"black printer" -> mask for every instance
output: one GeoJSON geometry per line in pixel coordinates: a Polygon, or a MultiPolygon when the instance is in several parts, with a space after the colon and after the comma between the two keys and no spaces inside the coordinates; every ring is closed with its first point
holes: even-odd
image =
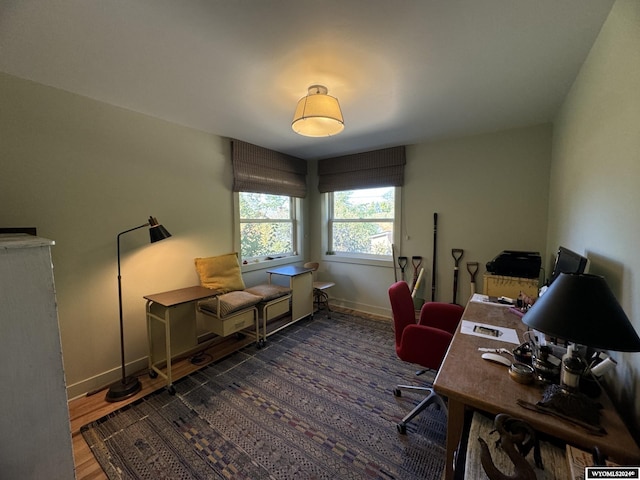
{"type": "Polygon", "coordinates": [[[541,258],[539,252],[533,252],[506,250],[502,252],[491,261],[486,264],[486,269],[488,273],[498,275],[529,278],[538,278],[540,273],[541,265],[541,258]]]}

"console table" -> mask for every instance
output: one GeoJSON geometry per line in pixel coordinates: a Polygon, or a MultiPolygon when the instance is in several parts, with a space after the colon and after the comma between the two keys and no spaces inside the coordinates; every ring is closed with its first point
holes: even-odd
{"type": "MultiPolygon", "coordinates": [[[[597,436],[589,433],[581,428],[552,416],[546,415],[520,407],[516,400],[521,399],[534,404],[541,399],[542,390],[539,386],[518,384],[509,377],[507,368],[481,359],[480,347],[513,349],[515,345],[491,339],[462,333],[459,325],[433,386],[437,393],[448,398],[448,409],[445,478],[449,480],[453,478],[455,453],[459,445],[464,426],[465,410],[470,409],[483,411],[493,415],[504,413],[523,419],[535,429],[572,445],[588,450],[596,446],[613,460],[624,465],[640,465],[640,450],[604,391],[598,399],[603,406],[601,413],[601,424],[608,434],[597,436]]],[[[470,301],[465,308],[463,319],[517,330],[520,340],[527,326],[506,307],[485,302],[470,301]]]]}
{"type": "Polygon", "coordinates": [[[171,357],[182,353],[197,346],[196,317],[196,301],[217,296],[219,291],[199,286],[194,286],[145,296],[146,301],[146,311],[149,354],[149,374],[153,379],[159,375],[167,380],[167,386],[170,393],[176,393],[172,383],[171,364],[171,357]],[[157,348],[162,332],[164,332],[163,352],[157,348]],[[172,335],[171,324],[179,323],[179,327],[172,335]],[[166,374],[158,366],[166,360],[166,374]],[[164,327],[158,330],[156,321],[164,327]]]}

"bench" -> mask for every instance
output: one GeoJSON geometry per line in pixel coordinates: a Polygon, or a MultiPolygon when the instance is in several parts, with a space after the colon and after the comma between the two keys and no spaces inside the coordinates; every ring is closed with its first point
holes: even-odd
{"type": "Polygon", "coordinates": [[[221,294],[213,298],[199,302],[196,311],[198,322],[211,332],[223,337],[251,328],[255,328],[256,342],[260,348],[264,343],[266,338],[266,325],[268,321],[288,312],[291,295],[291,288],[270,284],[263,284],[246,288],[241,272],[237,252],[228,254],[195,259],[195,266],[202,286],[221,291],[221,294]],[[259,320],[262,320],[263,329],[261,334],[259,320]]]}

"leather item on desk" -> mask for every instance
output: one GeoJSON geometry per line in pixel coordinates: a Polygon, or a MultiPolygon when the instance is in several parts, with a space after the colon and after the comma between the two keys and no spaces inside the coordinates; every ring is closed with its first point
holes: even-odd
{"type": "Polygon", "coordinates": [[[582,427],[590,433],[599,436],[606,435],[606,430],[600,426],[594,426],[580,420],[564,414],[544,405],[530,403],[520,399],[517,399],[517,404],[522,407],[527,409],[557,417],[574,425],[582,427]]]}
{"type": "Polygon", "coordinates": [[[537,404],[550,408],[570,417],[574,418],[595,427],[600,427],[600,410],[603,406],[580,392],[567,391],[560,386],[555,384],[550,384],[544,391],[542,400],[537,404]]]}

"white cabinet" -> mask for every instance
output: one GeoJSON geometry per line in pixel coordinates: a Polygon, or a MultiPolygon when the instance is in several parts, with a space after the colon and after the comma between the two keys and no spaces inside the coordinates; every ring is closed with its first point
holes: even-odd
{"type": "Polygon", "coordinates": [[[0,383],[3,387],[0,400],[0,478],[5,479],[71,479],[75,477],[68,408],[57,312],[56,296],[50,247],[54,245],[54,241],[27,235],[0,235],[0,366],[0,383]]]}
{"type": "Polygon", "coordinates": [[[289,286],[292,290],[291,309],[292,323],[306,317],[313,315],[313,270],[308,268],[291,265],[287,265],[266,271],[269,275],[269,283],[272,283],[272,275],[279,275],[289,278],[289,286]]]}
{"type": "Polygon", "coordinates": [[[313,316],[313,270],[308,268],[291,265],[287,265],[270,270],[266,270],[269,276],[269,283],[275,283],[273,276],[277,276],[289,278],[289,287],[292,291],[291,298],[291,317],[289,321],[283,322],[274,322],[271,328],[267,328],[267,323],[265,320],[264,331],[264,338],[300,320],[309,316],[313,316]]]}

